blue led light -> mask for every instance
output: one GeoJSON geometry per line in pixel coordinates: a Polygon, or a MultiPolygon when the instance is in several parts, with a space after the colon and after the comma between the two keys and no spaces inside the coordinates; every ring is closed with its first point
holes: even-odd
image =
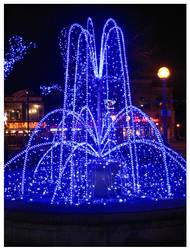
{"type": "Polygon", "coordinates": [[[62,88],[57,84],[53,84],[50,86],[46,86],[44,85],[40,86],[41,92],[42,90],[42,95],[48,95],[54,90],[58,90],[60,92],[64,92],[62,88]]]}
{"type": "Polygon", "coordinates": [[[28,142],[26,149],[5,164],[5,198],[13,200],[18,199],[23,199],[29,202],[36,201],[46,202],[50,204],[69,204],[73,205],[90,204],[126,203],[130,200],[139,199],[161,200],[186,197],[186,161],[177,153],[164,145],[161,135],[154,123],[144,112],[132,105],[127,60],[123,33],[113,18],[108,19],[103,29],[99,61],[97,55],[94,29],[92,19],[88,17],[86,29],[78,24],[73,24],[68,31],[63,29],[59,37],[59,45],[62,57],[65,64],[65,79],[64,88],[54,83],[48,87],[44,86],[40,87],[44,95],[50,94],[52,90],[57,90],[63,93],[63,108],[52,111],[45,116],[34,130],[28,142]],[[109,109],[106,100],[113,100],[115,104],[115,109],[109,109]]]}
{"type": "Polygon", "coordinates": [[[12,36],[8,41],[8,46],[5,50],[4,67],[4,77],[5,81],[6,79],[14,69],[14,65],[17,61],[22,60],[27,53],[30,48],[36,48],[36,43],[30,42],[28,44],[24,43],[23,38],[19,36],[15,35],[16,36],[12,36]]]}

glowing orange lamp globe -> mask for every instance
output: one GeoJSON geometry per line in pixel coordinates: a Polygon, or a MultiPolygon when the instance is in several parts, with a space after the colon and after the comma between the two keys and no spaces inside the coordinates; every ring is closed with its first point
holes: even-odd
{"type": "Polygon", "coordinates": [[[157,74],[159,78],[164,79],[168,78],[170,76],[170,72],[168,68],[166,67],[162,67],[158,70],[157,74]]]}

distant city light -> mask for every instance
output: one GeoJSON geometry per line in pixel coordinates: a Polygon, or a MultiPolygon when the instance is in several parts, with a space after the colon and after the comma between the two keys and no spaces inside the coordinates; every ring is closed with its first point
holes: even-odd
{"type": "Polygon", "coordinates": [[[30,114],[37,113],[37,109],[30,109],[29,112],[30,114]]]}
{"type": "Polygon", "coordinates": [[[7,112],[5,112],[4,115],[4,120],[5,126],[7,123],[7,118],[8,120],[7,116],[7,112]]]}
{"type": "Polygon", "coordinates": [[[177,122],[176,127],[178,127],[179,129],[180,125],[179,122],[178,124],[177,122]]]}

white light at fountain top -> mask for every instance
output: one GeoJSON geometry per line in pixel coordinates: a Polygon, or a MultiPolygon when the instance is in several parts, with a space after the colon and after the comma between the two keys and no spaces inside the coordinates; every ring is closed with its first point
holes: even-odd
{"type": "Polygon", "coordinates": [[[96,47],[95,35],[93,22],[91,18],[89,17],[88,16],[87,23],[87,30],[89,33],[91,38],[92,35],[92,42],[93,50],[94,66],[94,73],[97,78],[99,77],[98,70],[97,58],[96,47]]]}
{"type": "MultiPolygon", "coordinates": [[[[80,36],[82,32],[85,36],[86,42],[89,38],[90,40],[89,47],[90,57],[92,61],[94,72],[94,76],[99,79],[101,79],[103,75],[103,69],[105,57],[105,52],[108,40],[111,32],[114,30],[117,32],[117,39],[120,40],[118,36],[121,36],[121,41],[123,46],[123,50],[124,52],[124,47],[125,45],[121,28],[117,25],[116,21],[112,18],[109,18],[105,24],[103,28],[102,36],[101,39],[100,56],[99,63],[99,67],[98,67],[96,47],[95,36],[94,27],[92,19],[88,16],[87,23],[87,29],[83,28],[80,24],[76,23],[72,24],[70,28],[68,33],[67,50],[67,57],[66,61],[68,66],[70,62],[69,55],[70,57],[70,51],[69,46],[70,48],[71,35],[73,31],[77,28],[81,30],[80,36]],[[112,24],[111,28],[109,25],[112,24]]],[[[124,59],[124,63],[126,67],[127,66],[126,64],[127,60],[126,59],[126,55],[123,55],[124,59]]],[[[68,76],[68,71],[66,68],[66,79],[68,76]]],[[[128,72],[127,68],[126,69],[128,72]]]]}
{"type": "Polygon", "coordinates": [[[109,29],[108,34],[106,34],[106,28],[108,27],[109,23],[113,23],[114,27],[117,27],[117,24],[114,19],[110,18],[106,21],[106,22],[103,28],[103,30],[101,40],[100,56],[99,69],[99,78],[103,77],[102,76],[103,68],[104,55],[103,57],[105,46],[105,38],[107,38],[107,35],[108,35],[110,30],[109,29]]]}
{"type": "MultiPolygon", "coordinates": [[[[105,24],[103,28],[102,36],[101,39],[100,58],[99,63],[98,76],[97,78],[101,79],[103,76],[103,72],[104,64],[108,42],[110,35],[113,31],[116,31],[117,37],[117,41],[119,49],[120,56],[120,60],[122,71],[123,76],[124,78],[125,98],[125,104],[126,108],[128,104],[130,107],[132,104],[130,88],[129,77],[127,59],[126,54],[124,37],[123,33],[121,29],[113,18],[109,18],[105,24]],[[126,88],[127,86],[127,90],[126,88]]],[[[97,62],[97,57],[96,60],[97,62]]]]}
{"type": "MultiPolygon", "coordinates": [[[[116,37],[114,38],[117,45],[117,53],[120,59],[116,66],[119,69],[120,75],[115,77],[115,79],[122,80],[123,82],[124,100],[123,104],[127,107],[132,105],[129,80],[128,67],[127,63],[125,45],[123,32],[114,19],[110,18],[108,19],[103,28],[101,40],[100,55],[99,64],[98,66],[96,48],[95,35],[93,22],[90,16],[87,20],[87,29],[83,28],[80,24],[74,23],[70,28],[68,32],[68,38],[66,44],[67,44],[66,59],[65,81],[64,92],[64,100],[63,109],[66,110],[68,93],[69,82],[72,77],[69,68],[72,67],[72,52],[71,50],[73,45],[72,43],[73,35],[79,31],[77,50],[77,54],[78,56],[79,45],[81,37],[84,36],[84,39],[88,48],[88,56],[92,65],[92,76],[94,79],[102,79],[107,76],[104,73],[104,67],[106,64],[106,58],[108,49],[110,45],[111,40],[109,41],[112,32],[116,32],[116,37]],[[79,30],[76,32],[77,28],[79,30]]],[[[76,76],[82,72],[76,72],[74,77],[76,83],[76,76]]],[[[80,71],[77,66],[76,70],[80,71]]]]}

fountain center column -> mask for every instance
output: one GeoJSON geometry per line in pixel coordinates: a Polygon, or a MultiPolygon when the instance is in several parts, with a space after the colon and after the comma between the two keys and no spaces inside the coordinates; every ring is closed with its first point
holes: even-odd
{"type": "Polygon", "coordinates": [[[100,156],[101,153],[101,138],[102,122],[102,117],[101,102],[101,96],[102,86],[102,82],[99,78],[97,81],[98,88],[97,95],[97,119],[98,135],[98,152],[100,156]]]}

